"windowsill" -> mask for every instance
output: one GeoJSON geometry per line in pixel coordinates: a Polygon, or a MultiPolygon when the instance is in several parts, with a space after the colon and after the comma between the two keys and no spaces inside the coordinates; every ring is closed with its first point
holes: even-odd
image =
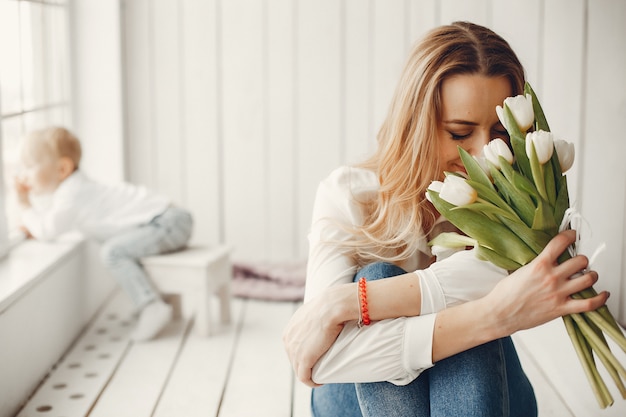
{"type": "Polygon", "coordinates": [[[69,256],[76,251],[84,240],[81,235],[72,233],[52,243],[48,243],[32,240],[23,241],[11,249],[8,255],[0,260],[0,314],[30,289],[37,285],[47,272],[63,261],[69,256]]]}

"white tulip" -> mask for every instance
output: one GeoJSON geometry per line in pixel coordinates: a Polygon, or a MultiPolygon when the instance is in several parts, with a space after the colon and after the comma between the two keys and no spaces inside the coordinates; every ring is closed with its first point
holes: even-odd
{"type": "Polygon", "coordinates": [[[552,133],[541,130],[528,133],[526,137],[526,153],[530,159],[532,147],[534,147],[539,163],[544,164],[551,159],[554,149],[554,142],[552,133]]]}
{"type": "MultiPolygon", "coordinates": [[[[439,181],[432,181],[430,185],[428,186],[428,190],[430,190],[440,193],[443,186],[443,182],[439,181]]],[[[432,201],[428,192],[426,192],[426,199],[432,203],[432,201]]]]}
{"type": "Polygon", "coordinates": [[[455,175],[448,175],[445,180],[441,188],[439,196],[444,200],[456,206],[460,206],[473,203],[477,198],[477,193],[475,189],[468,184],[466,180],[455,175]]]}
{"type": "Polygon", "coordinates": [[[573,165],[575,154],[575,149],[574,144],[564,140],[556,139],[554,141],[554,145],[559,161],[561,168],[561,172],[565,172],[570,169],[573,165]]]}
{"type": "Polygon", "coordinates": [[[500,162],[500,155],[510,164],[512,164],[514,160],[513,154],[507,144],[500,138],[496,138],[485,145],[483,149],[484,157],[493,164],[500,169],[502,168],[500,162]]]}
{"type": "MultiPolygon", "coordinates": [[[[513,97],[509,97],[505,99],[503,104],[509,108],[521,132],[525,132],[533,125],[534,119],[534,112],[532,104],[532,97],[529,93],[525,95],[520,95],[513,97]]],[[[496,106],[496,112],[500,121],[505,128],[509,131],[509,127],[506,125],[504,115],[504,110],[502,106],[496,106]]]]}

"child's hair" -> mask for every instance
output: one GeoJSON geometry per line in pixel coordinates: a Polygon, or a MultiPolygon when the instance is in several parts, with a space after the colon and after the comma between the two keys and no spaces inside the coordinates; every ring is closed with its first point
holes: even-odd
{"type": "Polygon", "coordinates": [[[77,137],[67,129],[63,127],[56,127],[56,126],[30,132],[24,139],[22,150],[23,154],[32,160],[40,162],[44,157],[68,158],[73,162],[75,169],[78,169],[82,154],[81,144],[77,137]]]}

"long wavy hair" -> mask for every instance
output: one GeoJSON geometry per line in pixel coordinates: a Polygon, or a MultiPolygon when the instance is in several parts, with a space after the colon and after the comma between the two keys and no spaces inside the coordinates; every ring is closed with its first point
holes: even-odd
{"type": "Polygon", "coordinates": [[[415,253],[419,241],[416,237],[430,232],[436,217],[425,199],[425,193],[431,181],[440,177],[442,168],[438,159],[438,149],[437,132],[442,109],[441,90],[443,81],[451,76],[461,74],[476,74],[492,77],[506,76],[510,81],[514,95],[522,94],[524,82],[524,69],[510,45],[501,37],[489,29],[469,22],[456,22],[433,29],[415,45],[404,68],[386,117],[377,136],[378,146],[372,157],[359,165],[376,173],[381,184],[377,199],[362,203],[366,214],[363,226],[352,227],[353,240],[341,244],[354,248],[357,263],[361,265],[376,261],[399,262],[407,259],[415,253]]]}

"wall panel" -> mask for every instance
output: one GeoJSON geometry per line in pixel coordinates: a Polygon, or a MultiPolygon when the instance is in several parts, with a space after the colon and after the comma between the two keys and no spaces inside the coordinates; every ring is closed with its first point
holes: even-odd
{"type": "Polygon", "coordinates": [[[588,222],[591,230],[583,242],[584,253],[590,255],[600,243],[606,242],[607,248],[594,267],[600,274],[600,281],[597,285],[597,289],[608,289],[613,295],[608,304],[616,313],[621,292],[622,302],[621,322],[626,323],[623,301],[626,297],[623,283],[626,278],[626,272],[623,268],[623,260],[626,254],[626,246],[623,232],[626,197],[623,184],[626,179],[626,165],[624,159],[626,144],[618,127],[620,121],[626,120],[626,49],[622,46],[626,35],[626,2],[619,0],[588,1],[588,21],[585,104],[583,141],[579,154],[583,155],[580,177],[581,212],[588,222]]]}
{"type": "Polygon", "coordinates": [[[153,145],[156,149],[156,170],[155,174],[159,189],[181,204],[185,200],[182,173],[185,162],[183,158],[186,146],[181,129],[181,81],[182,77],[181,60],[181,35],[183,27],[180,14],[181,3],[176,0],[156,0],[151,3],[153,18],[151,29],[153,36],[153,97],[153,145]]]}
{"type": "Polygon", "coordinates": [[[125,131],[126,139],[125,143],[126,157],[125,165],[128,178],[135,182],[153,188],[157,186],[155,174],[156,154],[156,147],[151,143],[153,130],[152,105],[153,76],[152,51],[153,42],[151,29],[152,23],[150,2],[146,0],[137,0],[124,3],[124,64],[126,69],[125,74],[125,120],[125,131]]]}
{"type": "Polygon", "coordinates": [[[307,253],[303,238],[307,234],[310,222],[315,191],[320,180],[340,164],[341,140],[341,84],[340,56],[341,50],[341,3],[334,0],[322,0],[320,1],[298,1],[297,6],[297,28],[296,37],[298,42],[296,56],[296,95],[297,149],[295,157],[298,165],[297,180],[297,192],[298,222],[296,232],[299,239],[295,242],[299,257],[307,253]]]}
{"type": "Polygon", "coordinates": [[[372,95],[369,87],[372,82],[373,70],[371,65],[373,60],[371,43],[373,35],[372,30],[372,16],[371,3],[360,0],[346,0],[343,13],[344,37],[342,63],[343,97],[343,106],[342,135],[345,147],[342,152],[346,163],[354,163],[362,161],[375,146],[376,127],[374,125],[372,95]]]}
{"type": "Polygon", "coordinates": [[[223,151],[224,215],[225,239],[236,246],[235,257],[244,256],[250,259],[265,259],[267,244],[267,207],[266,203],[267,149],[265,127],[267,121],[263,119],[265,102],[263,83],[263,49],[263,3],[255,0],[229,0],[221,2],[221,35],[222,65],[221,69],[223,93],[221,99],[223,123],[223,151]]]}
{"type": "Polygon", "coordinates": [[[220,113],[219,109],[221,80],[219,79],[218,30],[217,5],[215,0],[186,0],[182,5],[181,13],[183,25],[181,29],[182,51],[181,59],[183,76],[181,81],[182,95],[181,108],[182,118],[181,139],[185,144],[182,155],[181,174],[184,190],[184,204],[189,207],[194,216],[195,227],[192,239],[196,242],[218,242],[223,240],[224,232],[222,227],[223,209],[222,203],[221,180],[223,176],[221,146],[220,113]]]}
{"type": "Polygon", "coordinates": [[[464,20],[479,24],[488,26],[491,22],[491,2],[487,0],[468,0],[464,1],[456,0],[440,0],[440,19],[439,24],[448,24],[454,22],[452,21],[464,20]]]}
{"type": "Polygon", "coordinates": [[[264,132],[267,145],[267,195],[264,202],[267,207],[268,238],[266,258],[275,259],[298,256],[295,241],[303,241],[304,237],[295,235],[296,217],[296,207],[295,200],[298,168],[294,157],[296,149],[295,97],[295,71],[294,58],[297,38],[295,36],[296,26],[294,1],[288,0],[268,0],[264,11],[265,61],[263,72],[266,96],[265,115],[267,122],[264,132]]]}
{"type": "Polygon", "coordinates": [[[511,0],[506,2],[496,1],[492,2],[491,23],[490,27],[507,40],[518,56],[525,69],[527,78],[537,90],[541,90],[540,66],[542,54],[543,26],[543,0],[511,0]]]}
{"type": "MultiPolygon", "coordinates": [[[[577,149],[581,149],[582,123],[582,102],[584,95],[584,61],[585,33],[586,27],[584,9],[584,0],[571,1],[567,0],[545,2],[545,8],[543,48],[540,90],[542,97],[542,104],[552,131],[556,136],[574,143],[577,149]],[[569,26],[581,29],[574,31],[565,31],[561,28],[569,26]]],[[[568,175],[568,179],[570,187],[570,196],[572,204],[578,201],[578,192],[577,187],[581,164],[585,163],[586,155],[580,151],[574,165],[568,175]]]]}

